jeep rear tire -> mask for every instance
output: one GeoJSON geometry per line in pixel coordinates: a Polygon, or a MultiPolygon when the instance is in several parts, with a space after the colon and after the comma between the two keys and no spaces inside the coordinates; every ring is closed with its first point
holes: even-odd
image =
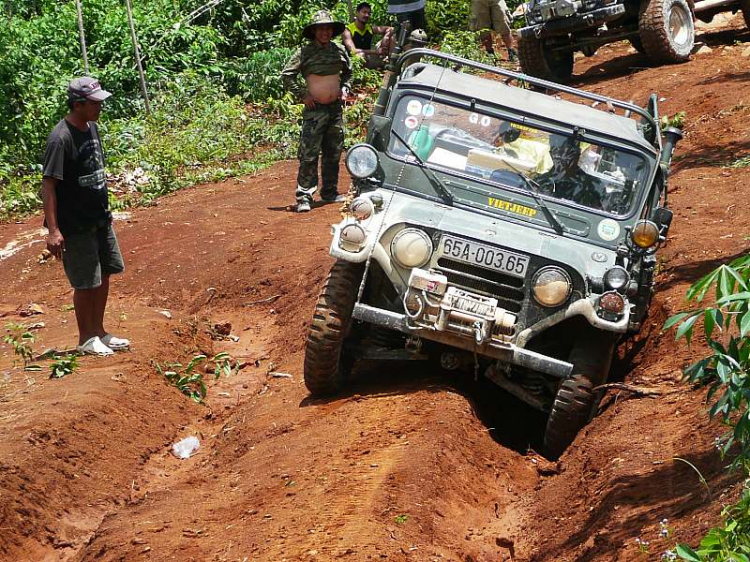
{"type": "Polygon", "coordinates": [[[562,83],[570,79],[573,71],[573,51],[549,51],[546,41],[531,37],[520,37],[518,43],[518,55],[520,64],[524,73],[543,79],[562,83]]]}
{"type": "Polygon", "coordinates": [[[363,272],[363,264],[354,264],[338,260],[333,265],[316,304],[306,344],[304,364],[304,377],[305,385],[313,396],[323,396],[332,394],[340,390],[353,363],[352,358],[345,352],[344,343],[351,330],[352,322],[352,314],[363,272]]]}
{"type": "Polygon", "coordinates": [[[570,378],[563,380],[557,392],[548,420],[544,437],[544,455],[551,460],[556,460],[567,448],[573,441],[580,430],[588,423],[594,400],[591,381],[583,375],[575,375],[570,378]]]}
{"type": "Polygon", "coordinates": [[[694,45],[695,32],[692,12],[686,0],[644,0],[640,10],[639,21],[639,32],[644,51],[654,63],[676,63],[688,61],[694,45]]]}

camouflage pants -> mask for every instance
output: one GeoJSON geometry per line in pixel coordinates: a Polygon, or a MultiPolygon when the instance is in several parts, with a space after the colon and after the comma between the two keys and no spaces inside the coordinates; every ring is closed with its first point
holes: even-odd
{"type": "Polygon", "coordinates": [[[317,104],[314,109],[305,108],[303,112],[303,122],[298,153],[298,158],[300,163],[297,181],[296,197],[298,202],[306,200],[311,201],[318,185],[318,155],[322,153],[322,183],[321,196],[325,198],[334,198],[337,194],[339,162],[344,143],[343,114],[343,109],[340,101],[325,105],[317,104]]]}

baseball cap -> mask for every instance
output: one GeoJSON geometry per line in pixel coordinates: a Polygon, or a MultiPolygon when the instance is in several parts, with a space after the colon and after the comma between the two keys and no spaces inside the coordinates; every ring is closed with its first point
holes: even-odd
{"type": "Polygon", "coordinates": [[[68,87],[68,96],[70,100],[80,101],[86,99],[93,101],[102,101],[110,97],[111,93],[101,88],[99,81],[90,77],[84,76],[71,81],[68,87]]]}

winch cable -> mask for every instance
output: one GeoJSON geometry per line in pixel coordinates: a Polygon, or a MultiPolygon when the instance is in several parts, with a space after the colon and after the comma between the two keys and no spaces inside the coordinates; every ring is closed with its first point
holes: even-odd
{"type": "MultiPolygon", "coordinates": [[[[381,221],[373,242],[372,248],[365,262],[365,268],[359,288],[356,302],[360,302],[362,298],[374,251],[375,245],[378,244],[383,230],[385,226],[388,213],[395,195],[398,191],[408,161],[405,157],[404,159],[395,182],[393,192],[385,207],[381,221]]],[[[431,104],[434,100],[435,96],[443,77],[448,61],[443,61],[442,69],[434,88],[431,93],[428,103],[431,104]]],[[[420,128],[426,116],[423,111],[418,126],[415,130],[420,128]]]]}

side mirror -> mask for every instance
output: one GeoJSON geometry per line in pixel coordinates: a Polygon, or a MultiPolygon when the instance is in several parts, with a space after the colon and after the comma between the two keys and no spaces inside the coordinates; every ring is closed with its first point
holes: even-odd
{"type": "Polygon", "coordinates": [[[662,229],[664,231],[668,230],[671,224],[673,217],[673,211],[665,207],[660,207],[654,210],[653,219],[662,229]]]}
{"type": "Polygon", "coordinates": [[[377,150],[382,152],[386,150],[389,138],[392,121],[390,117],[379,115],[372,115],[368,125],[368,131],[367,142],[377,150]]]}

